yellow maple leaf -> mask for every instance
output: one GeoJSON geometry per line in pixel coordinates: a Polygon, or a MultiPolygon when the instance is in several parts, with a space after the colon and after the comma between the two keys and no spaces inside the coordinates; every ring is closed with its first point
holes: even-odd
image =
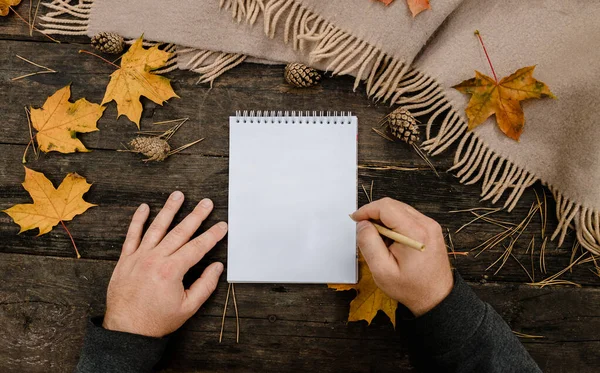
{"type": "MultiPolygon", "coordinates": [[[[39,236],[49,232],[60,222],[70,236],[71,235],[64,225],[64,221],[70,221],[77,215],[81,214],[91,207],[96,206],[83,200],[83,196],[89,189],[91,184],[87,183],[85,178],[75,173],[69,173],[60,184],[58,188],[54,188],[52,183],[43,173],[37,172],[25,167],[25,179],[22,185],[29,193],[33,200],[33,204],[17,204],[4,211],[21,227],[19,233],[32,229],[39,228],[39,236]]],[[[80,257],[76,247],[77,257],[80,257]]]]}
{"type": "Polygon", "coordinates": [[[9,7],[18,5],[21,1],[22,0],[0,0],[0,16],[4,16],[8,15],[9,11],[9,7]]]}
{"type": "Polygon", "coordinates": [[[63,153],[71,153],[76,151],[83,152],[89,151],[76,136],[76,132],[85,133],[97,131],[96,124],[106,108],[100,105],[92,103],[83,98],[78,100],[74,103],[69,102],[71,91],[69,85],[59,90],[49,97],[41,108],[37,109],[31,108],[31,121],[34,128],[38,131],[35,136],[40,149],[45,152],[56,151],[63,153]]]}
{"type": "Polygon", "coordinates": [[[532,77],[535,66],[529,66],[517,70],[516,72],[507,77],[502,78],[499,82],[475,70],[475,78],[469,79],[453,87],[461,92],[472,95],[466,110],[469,121],[468,127],[471,131],[492,115],[496,114],[496,121],[501,131],[509,137],[518,141],[523,131],[525,122],[524,114],[520,102],[527,99],[546,97],[556,98],[546,84],[532,77]]]}
{"type": "Polygon", "coordinates": [[[356,284],[328,284],[328,287],[339,291],[356,290],[357,296],[351,301],[350,306],[348,321],[355,321],[366,320],[369,325],[379,310],[383,311],[389,318],[395,328],[396,322],[395,316],[398,303],[397,301],[389,297],[382,291],[376,285],[371,272],[364,258],[359,253],[358,265],[359,263],[359,282],[356,284]]]}
{"type": "Polygon", "coordinates": [[[144,96],[156,103],[161,105],[167,100],[177,96],[171,87],[169,79],[152,73],[151,71],[163,67],[171,55],[155,46],[144,50],[141,36],[123,56],[121,62],[121,68],[111,74],[111,79],[107,87],[102,103],[103,105],[113,100],[117,102],[118,116],[125,115],[139,127],[142,110],[142,105],[139,97],[144,96]]]}

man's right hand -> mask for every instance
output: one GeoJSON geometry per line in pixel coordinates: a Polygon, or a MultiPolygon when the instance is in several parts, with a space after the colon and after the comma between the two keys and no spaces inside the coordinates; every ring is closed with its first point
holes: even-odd
{"type": "Polygon", "coordinates": [[[417,317],[426,313],[445,299],[452,289],[454,281],[441,228],[437,222],[404,203],[389,198],[385,198],[363,206],[351,215],[357,223],[357,239],[358,245],[372,273],[377,286],[389,296],[403,304],[417,317]],[[388,228],[425,244],[425,250],[420,252],[402,244],[394,242],[388,247],[370,220],[380,221],[388,228]]]}

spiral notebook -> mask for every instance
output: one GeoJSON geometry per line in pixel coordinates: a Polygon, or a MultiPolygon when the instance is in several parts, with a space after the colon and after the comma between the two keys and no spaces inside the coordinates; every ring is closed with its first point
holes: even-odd
{"type": "Polygon", "coordinates": [[[357,283],[356,237],[355,223],[347,216],[357,208],[357,118],[346,113],[327,115],[322,113],[240,112],[230,119],[229,197],[229,218],[227,277],[228,282],[275,283],[357,283]]]}

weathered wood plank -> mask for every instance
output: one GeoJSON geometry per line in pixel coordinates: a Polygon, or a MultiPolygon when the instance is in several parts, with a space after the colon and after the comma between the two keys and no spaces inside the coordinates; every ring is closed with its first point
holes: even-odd
{"type": "MultiPolygon", "coordinates": [[[[31,35],[29,25],[21,20],[11,11],[6,17],[0,17],[0,40],[20,40],[35,41],[49,43],[54,43],[51,39],[39,32],[34,30],[31,35]]],[[[21,4],[13,8],[22,18],[28,22],[33,18],[37,4],[41,0],[34,0],[30,7],[30,1],[22,0],[21,4]]],[[[62,43],[89,43],[90,39],[85,36],[71,36],[61,35],[53,37],[62,43]]],[[[39,28],[40,17],[49,10],[40,4],[38,12],[38,17],[35,23],[36,28],[39,28]]],[[[42,0],[41,3],[47,2],[42,0]]]]}
{"type": "MultiPolygon", "coordinates": [[[[67,155],[51,154],[27,165],[35,170],[42,171],[57,185],[68,172],[76,171],[94,184],[86,197],[89,202],[100,204],[67,224],[75,238],[82,255],[87,258],[116,260],[132,213],[141,202],[149,203],[155,214],[172,191],[179,189],[186,194],[187,200],[178,219],[191,210],[194,203],[204,197],[211,197],[217,205],[206,226],[227,218],[228,159],[221,157],[207,157],[193,154],[176,156],[164,163],[143,164],[134,154],[100,150],[95,152],[67,155]]],[[[442,173],[438,179],[430,170],[399,171],[360,169],[360,184],[368,187],[374,182],[374,199],[387,196],[405,201],[437,220],[453,232],[473,218],[469,213],[451,214],[447,211],[478,206],[477,187],[461,185],[451,175],[442,173]]],[[[73,250],[69,238],[60,227],[41,237],[35,237],[36,230],[17,235],[19,229],[6,214],[0,214],[0,234],[3,238],[0,252],[73,257],[73,250]]],[[[5,209],[16,203],[28,203],[31,199],[20,184],[24,176],[20,158],[23,147],[14,145],[0,145],[4,161],[0,163],[0,209],[5,209]]],[[[509,261],[498,275],[492,277],[493,271],[484,271],[500,254],[503,249],[499,247],[476,258],[460,256],[453,262],[469,280],[480,280],[485,273],[492,280],[525,282],[528,277],[515,261],[509,261]]],[[[502,229],[487,223],[478,223],[452,236],[456,251],[467,251],[502,229]]],[[[570,250],[568,245],[558,250],[552,242],[546,253],[547,268],[551,274],[569,265],[570,250]]],[[[500,213],[500,219],[521,220],[526,214],[535,196],[531,189],[525,194],[523,202],[510,214],[500,213]]],[[[597,277],[586,268],[577,268],[569,278],[584,284],[598,284],[597,277]]],[[[530,257],[524,253],[530,237],[525,235],[517,244],[514,255],[530,267],[530,257]]],[[[226,261],[225,243],[221,243],[210,256],[226,261]]],[[[539,235],[540,221],[536,216],[527,232],[539,235]]],[[[360,186],[357,191],[360,205],[368,202],[360,186]]],[[[536,253],[535,259],[536,273],[538,272],[538,257],[536,253]]],[[[548,228],[552,229],[556,223],[552,218],[548,228]]],[[[318,192],[318,181],[315,181],[315,190],[306,193],[318,192]]]]}
{"type": "MultiPolygon", "coordinates": [[[[207,85],[196,85],[197,74],[180,71],[170,74],[175,90],[181,98],[170,100],[163,108],[143,98],[144,108],[142,129],[169,128],[164,126],[152,126],[153,122],[185,117],[191,118],[173,138],[173,145],[178,146],[202,137],[207,137],[204,142],[187,150],[186,153],[224,156],[228,155],[228,117],[238,110],[297,110],[350,111],[359,117],[359,155],[361,162],[372,164],[387,163],[406,167],[411,166],[428,167],[408,145],[392,143],[382,138],[371,130],[390,109],[387,105],[377,105],[367,98],[362,89],[352,92],[353,79],[346,77],[326,79],[321,86],[313,89],[292,89],[283,82],[282,67],[244,64],[219,78],[211,90],[207,85]]],[[[114,69],[109,65],[91,56],[78,53],[80,45],[60,45],[11,41],[0,41],[0,49],[8,52],[0,56],[0,101],[4,103],[3,121],[9,124],[0,135],[0,143],[27,144],[30,140],[24,106],[40,107],[49,95],[68,84],[72,86],[73,100],[84,97],[93,102],[101,102],[110,74],[114,69]],[[37,69],[15,57],[17,54],[56,70],[59,74],[45,74],[17,81],[10,79],[37,69]]],[[[89,149],[119,149],[136,135],[137,127],[125,117],[116,120],[116,104],[110,103],[98,125],[101,131],[78,135],[89,149]]],[[[441,169],[449,168],[451,160],[448,156],[435,159],[441,169]]]]}
{"type": "MultiPolygon", "coordinates": [[[[239,284],[236,291],[241,319],[241,344],[235,344],[233,309],[229,311],[223,345],[218,343],[221,315],[226,293],[226,283],[222,281],[213,297],[174,337],[163,366],[168,370],[187,372],[196,371],[283,371],[314,369],[325,372],[350,371],[354,372],[411,370],[402,339],[402,328],[395,332],[384,317],[378,316],[368,328],[365,322],[345,324],[351,292],[334,292],[322,285],[297,285],[239,284]]],[[[103,313],[105,291],[114,263],[107,261],[47,258],[25,255],[3,254],[0,269],[4,279],[0,286],[0,342],[3,348],[0,352],[0,366],[7,372],[71,371],[77,359],[87,316],[103,313]]],[[[593,372],[600,360],[595,351],[600,345],[596,331],[600,328],[600,315],[596,306],[600,300],[600,289],[586,288],[574,292],[567,288],[537,289],[521,285],[473,285],[479,295],[494,306],[514,329],[525,333],[543,335],[544,339],[526,341],[526,347],[546,372],[565,372],[570,371],[593,372]]]]}

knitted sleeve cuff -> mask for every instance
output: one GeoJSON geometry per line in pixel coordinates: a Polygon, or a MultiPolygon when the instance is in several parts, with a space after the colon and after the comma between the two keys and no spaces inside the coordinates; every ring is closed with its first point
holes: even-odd
{"type": "Polygon", "coordinates": [[[76,371],[77,373],[116,372],[130,373],[150,372],[154,366],[159,361],[166,346],[167,338],[155,338],[122,332],[107,330],[102,327],[103,317],[91,318],[88,324],[84,344],[76,371]]]}
{"type": "Polygon", "coordinates": [[[420,317],[404,321],[404,325],[411,336],[412,343],[416,343],[415,347],[434,355],[443,354],[462,345],[474,335],[483,321],[487,312],[485,303],[479,299],[473,291],[464,281],[458,272],[454,272],[454,287],[448,296],[434,308],[420,317]]]}

